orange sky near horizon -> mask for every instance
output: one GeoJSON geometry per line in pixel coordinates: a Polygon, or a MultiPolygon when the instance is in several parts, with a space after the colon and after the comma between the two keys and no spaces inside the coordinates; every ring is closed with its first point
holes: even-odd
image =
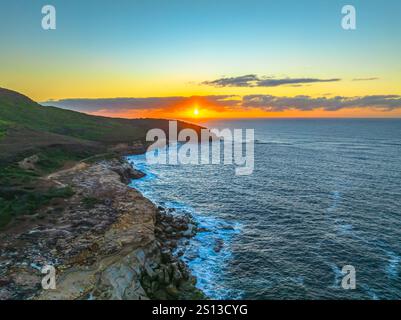
{"type": "Polygon", "coordinates": [[[346,109],[335,111],[328,111],[321,109],[310,111],[289,110],[280,112],[271,112],[255,108],[251,109],[233,110],[218,111],[197,105],[194,106],[179,110],[170,109],[160,110],[135,110],[127,112],[118,112],[106,110],[95,112],[88,112],[89,114],[109,117],[126,118],[160,118],[186,120],[191,122],[204,121],[210,119],[231,119],[274,118],[401,118],[401,110],[388,111],[364,109],[360,108],[346,109]],[[195,110],[198,110],[198,114],[195,114],[195,110]]]}

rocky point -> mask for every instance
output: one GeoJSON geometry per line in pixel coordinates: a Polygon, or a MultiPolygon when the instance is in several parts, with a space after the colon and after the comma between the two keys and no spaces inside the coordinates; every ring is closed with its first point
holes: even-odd
{"type": "Polygon", "coordinates": [[[132,168],[130,164],[120,158],[94,163],[81,163],[72,168],[52,174],[45,178],[50,183],[57,187],[70,187],[74,193],[70,199],[55,200],[32,216],[20,217],[19,223],[0,234],[0,299],[185,299],[204,298],[204,294],[195,287],[196,280],[191,274],[184,262],[179,259],[178,245],[183,238],[191,238],[196,232],[196,225],[190,216],[177,216],[161,207],[157,207],[140,193],[127,185],[133,178],[140,178],[144,174],[132,168]],[[41,283],[43,275],[40,269],[45,265],[53,265],[56,269],[56,290],[43,290],[41,283]]]}

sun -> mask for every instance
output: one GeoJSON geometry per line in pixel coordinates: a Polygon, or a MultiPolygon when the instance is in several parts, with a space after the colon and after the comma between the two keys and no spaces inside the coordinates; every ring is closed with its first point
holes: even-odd
{"type": "Polygon", "coordinates": [[[199,114],[199,110],[196,106],[193,111],[193,115],[196,116],[200,115],[199,114]]]}

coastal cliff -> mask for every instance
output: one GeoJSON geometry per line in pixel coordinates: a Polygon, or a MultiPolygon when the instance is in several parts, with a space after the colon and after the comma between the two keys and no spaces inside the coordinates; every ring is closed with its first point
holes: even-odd
{"type": "Polygon", "coordinates": [[[195,299],[204,298],[204,294],[195,287],[196,281],[184,263],[172,254],[180,238],[189,238],[194,235],[196,227],[190,216],[171,215],[162,208],[156,206],[139,192],[127,185],[131,178],[139,177],[143,174],[135,170],[126,161],[113,159],[89,163],[82,162],[69,169],[52,174],[44,178],[42,182],[55,188],[71,189],[71,197],[64,199],[55,199],[32,216],[21,216],[18,224],[0,234],[0,299],[195,299]],[[57,269],[55,290],[43,290],[41,284],[43,275],[40,270],[45,265],[52,265],[57,269]]]}

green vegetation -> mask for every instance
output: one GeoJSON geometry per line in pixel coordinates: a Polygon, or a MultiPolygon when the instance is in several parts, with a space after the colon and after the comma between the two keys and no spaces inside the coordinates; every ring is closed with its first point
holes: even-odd
{"type": "Polygon", "coordinates": [[[95,205],[101,203],[101,201],[99,199],[91,197],[87,197],[83,198],[82,202],[86,210],[87,209],[91,209],[95,207],[95,205]]]}
{"type": "Polygon", "coordinates": [[[6,167],[0,167],[0,182],[1,180],[0,186],[11,186],[11,185],[15,186],[26,185],[34,182],[39,176],[39,174],[33,171],[21,169],[18,165],[14,164],[6,167]]]}
{"type": "Polygon", "coordinates": [[[42,190],[38,190],[38,186],[40,182],[39,178],[43,175],[58,170],[68,161],[77,161],[89,155],[85,153],[75,153],[68,150],[63,150],[63,148],[53,148],[38,153],[39,160],[35,166],[35,170],[26,170],[21,168],[16,164],[0,167],[0,228],[5,226],[15,217],[19,215],[31,215],[39,208],[44,205],[48,204],[50,200],[57,198],[66,198],[72,196],[73,192],[71,188],[51,188],[42,190]]]}
{"type": "Polygon", "coordinates": [[[0,119],[0,139],[3,138],[6,134],[7,130],[9,126],[9,123],[0,119]]]}
{"type": "Polygon", "coordinates": [[[61,147],[56,148],[51,148],[44,151],[38,153],[39,159],[40,159],[36,165],[37,169],[44,173],[50,173],[62,168],[65,163],[69,161],[74,162],[79,161],[88,157],[91,156],[91,152],[87,151],[74,152],[73,150],[66,150],[61,147]]]}
{"type": "Polygon", "coordinates": [[[19,190],[19,192],[14,194],[11,198],[6,198],[0,197],[0,229],[4,227],[11,222],[12,219],[20,215],[31,215],[35,213],[37,209],[44,205],[48,204],[52,199],[59,198],[68,198],[73,195],[73,191],[69,186],[64,188],[52,188],[48,190],[44,191],[28,190],[19,190]]]}
{"type": "Polygon", "coordinates": [[[51,200],[55,198],[65,198],[70,196],[73,194],[72,189],[68,187],[64,188],[51,188],[42,190],[38,190],[38,180],[41,174],[37,171],[29,170],[25,170],[14,164],[6,167],[0,167],[0,228],[2,228],[8,224],[13,218],[19,215],[30,215],[43,205],[47,204],[51,200]]]}

